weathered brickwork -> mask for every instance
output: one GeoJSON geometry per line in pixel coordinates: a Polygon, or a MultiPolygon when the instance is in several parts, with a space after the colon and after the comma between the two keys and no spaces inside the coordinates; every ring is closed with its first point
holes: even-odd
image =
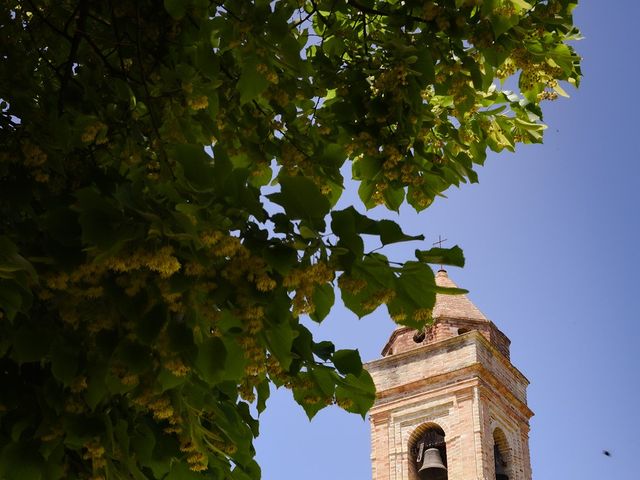
{"type": "Polygon", "coordinates": [[[384,357],[366,365],[377,387],[377,400],[370,413],[373,480],[418,480],[415,452],[412,448],[427,429],[440,427],[445,434],[448,480],[495,480],[494,443],[507,462],[506,469],[510,480],[531,480],[531,474],[528,443],[529,420],[532,414],[526,403],[527,380],[508,360],[509,340],[464,297],[439,310],[447,317],[440,316],[422,342],[416,343],[413,339],[415,332],[408,329],[398,329],[392,335],[383,352],[384,357]],[[463,318],[456,318],[456,306],[462,309],[463,318]]]}

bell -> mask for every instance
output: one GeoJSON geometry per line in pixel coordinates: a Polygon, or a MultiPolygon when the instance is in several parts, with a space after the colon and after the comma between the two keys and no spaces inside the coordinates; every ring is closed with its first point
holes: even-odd
{"type": "Polygon", "coordinates": [[[494,448],[495,470],[496,475],[495,478],[497,480],[509,480],[506,468],[506,464],[503,459],[499,449],[498,449],[497,444],[494,448]]]}
{"type": "Polygon", "coordinates": [[[509,480],[508,476],[507,471],[503,462],[496,462],[495,464],[496,480],[509,480]]]}
{"type": "Polygon", "coordinates": [[[418,473],[421,480],[447,480],[447,467],[443,464],[440,452],[437,448],[429,448],[424,452],[422,465],[419,470],[418,473]]]}

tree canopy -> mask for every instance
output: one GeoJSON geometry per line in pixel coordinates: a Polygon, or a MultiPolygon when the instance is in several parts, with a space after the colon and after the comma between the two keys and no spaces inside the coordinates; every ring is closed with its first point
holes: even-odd
{"type": "Polygon", "coordinates": [[[365,249],[364,235],[382,245],[423,239],[405,234],[395,221],[373,219],[353,207],[336,209],[349,165],[363,206],[398,210],[404,201],[421,211],[452,185],[477,181],[476,166],[484,162],[487,151],[515,150],[516,144],[542,142],[541,102],[566,95],[559,82],[579,84],[579,58],[567,42],[579,38],[570,16],[576,0],[163,0],[6,0],[0,20],[0,479],[258,479],[252,441],[258,434],[258,419],[273,386],[289,388],[310,417],[329,404],[364,415],[373,402],[374,388],[356,350],[337,350],[330,341],[314,339],[300,318],[321,322],[330,312],[338,290],[345,305],[360,317],[385,304],[394,321],[419,329],[429,322],[437,288],[429,263],[463,265],[460,248],[419,250],[402,265],[390,262],[380,249],[365,249]]]}

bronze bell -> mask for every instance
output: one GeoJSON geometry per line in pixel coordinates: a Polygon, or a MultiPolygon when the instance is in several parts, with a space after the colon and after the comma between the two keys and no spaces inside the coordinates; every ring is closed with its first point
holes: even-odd
{"type": "Polygon", "coordinates": [[[419,470],[418,473],[421,480],[447,480],[447,469],[442,460],[440,452],[437,448],[429,448],[424,452],[422,465],[419,470]]]}

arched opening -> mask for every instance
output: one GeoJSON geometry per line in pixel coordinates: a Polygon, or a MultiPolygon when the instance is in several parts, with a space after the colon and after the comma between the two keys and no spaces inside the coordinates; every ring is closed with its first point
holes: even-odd
{"type": "Polygon", "coordinates": [[[438,425],[434,423],[426,423],[417,428],[412,434],[409,443],[409,478],[412,480],[447,480],[448,478],[446,445],[445,434],[442,428],[438,425]]]}
{"type": "Polygon", "coordinates": [[[510,472],[511,468],[510,455],[510,449],[505,434],[500,428],[496,428],[493,432],[494,448],[494,455],[495,477],[496,480],[509,480],[511,476],[510,472]]]}
{"type": "Polygon", "coordinates": [[[471,331],[469,328],[459,328],[457,332],[459,334],[457,335],[462,335],[471,331]]]}

